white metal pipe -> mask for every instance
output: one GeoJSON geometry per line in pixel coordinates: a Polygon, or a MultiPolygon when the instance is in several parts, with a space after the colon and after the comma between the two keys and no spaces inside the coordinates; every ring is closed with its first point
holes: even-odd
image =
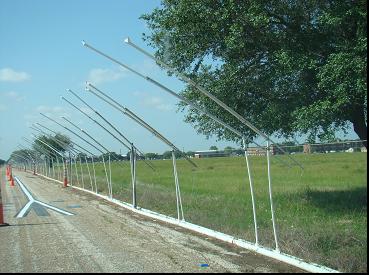
{"type": "Polygon", "coordinates": [[[133,208],[132,205],[115,199],[110,199],[109,197],[76,187],[71,187],[91,194],[92,194],[138,214],[174,225],[179,226],[204,235],[236,245],[236,246],[244,248],[254,252],[283,262],[313,273],[339,273],[339,272],[328,267],[313,263],[309,263],[296,257],[283,253],[277,252],[268,248],[256,245],[247,241],[216,231],[194,224],[184,221],[180,221],[174,218],[142,208],[133,208]]]}
{"type": "MultiPolygon", "coordinates": [[[[103,116],[97,111],[93,108],[85,101],[74,92],[72,90],[68,89],[67,91],[68,91],[74,95],[76,97],[83,103],[92,111],[98,116],[107,124],[117,133],[129,144],[134,144],[124,136],[118,129],[103,116]]],[[[131,149],[129,146],[124,143],[107,129],[99,124],[102,128],[110,134],[129,150],[131,149]]],[[[143,158],[144,162],[152,169],[155,170],[151,164],[147,162],[146,162],[144,154],[136,147],[135,147],[137,152],[139,152],[143,158]]],[[[86,114],[88,113],[83,112],[84,114],[94,121],[91,117],[86,114]]]]}
{"type": "MultiPolygon", "coordinates": [[[[76,133],[72,130],[62,124],[51,118],[41,113],[39,113],[43,116],[57,124],[73,134],[91,146],[101,153],[103,154],[104,152],[93,144],[87,140],[83,138],[83,137],[76,133]]],[[[65,118],[65,117],[61,117],[67,121],[70,121],[65,118]]]]}
{"type": "MultiPolygon", "coordinates": [[[[67,119],[66,117],[62,116],[61,118],[68,122],[68,123],[72,125],[77,129],[79,130],[87,136],[92,140],[98,145],[106,151],[104,152],[109,154],[110,152],[107,148],[98,141],[91,135],[86,131],[83,129],[79,127],[74,123],[67,119]]],[[[105,153],[101,150],[98,150],[103,154],[105,153]]],[[[94,147],[97,149],[99,149],[96,146],[94,147]]],[[[115,159],[117,160],[116,157],[115,159]]]]}
{"type": "Polygon", "coordinates": [[[92,162],[92,164],[94,176],[95,189],[96,195],[98,192],[97,183],[96,176],[96,172],[95,167],[94,160],[93,156],[91,156],[92,162]]]}
{"type": "MultiPolygon", "coordinates": [[[[173,149],[177,151],[181,151],[172,143],[152,127],[127,108],[123,106],[113,99],[100,90],[98,89],[90,83],[87,83],[87,85],[95,90],[105,97],[101,96],[94,91],[88,88],[86,90],[90,92],[101,99],[105,102],[119,111],[137,123],[150,132],[163,142],[165,143],[173,149]],[[108,98],[109,100],[105,99],[104,97],[108,98]]],[[[195,167],[197,167],[198,166],[194,163],[184,154],[184,158],[195,167]]]]}
{"type": "Polygon", "coordinates": [[[84,182],[84,177],[82,165],[82,161],[80,156],[79,155],[80,165],[81,177],[82,185],[83,189],[85,189],[84,182]]]}
{"type": "Polygon", "coordinates": [[[57,177],[60,181],[61,176],[60,175],[60,166],[59,161],[57,156],[56,155],[57,167],[57,177]]]}
{"type": "Polygon", "coordinates": [[[72,187],[74,184],[73,176],[72,165],[72,160],[70,152],[69,153],[69,172],[70,170],[69,175],[70,180],[69,182],[72,187]]]}
{"type": "MultiPolygon", "coordinates": [[[[73,149],[80,154],[83,150],[83,152],[88,154],[93,155],[93,153],[92,153],[83,147],[76,143],[71,140],[70,141],[73,146],[76,146],[81,149],[80,150],[76,148],[73,149]]],[[[56,135],[58,133],[50,129],[45,126],[41,125],[40,123],[35,123],[38,125],[48,130],[56,135]]],[[[65,127],[60,124],[58,124],[64,128],[67,128],[65,127]]],[[[54,121],[55,123],[57,122],[55,121],[54,121]]]]}
{"type": "MultiPolygon", "coordinates": [[[[128,37],[124,42],[138,50],[164,67],[169,71],[173,73],[184,81],[192,86],[209,98],[225,110],[234,116],[239,121],[243,124],[262,137],[267,141],[269,141],[274,144],[283,152],[288,155],[289,158],[302,169],[304,168],[300,163],[290,156],[277,144],[267,135],[260,130],[230,107],[209,92],[203,87],[196,83],[185,75],[177,70],[172,68],[168,65],[136,45],[128,37]]],[[[126,68],[129,67],[111,58],[84,42],[83,41],[83,45],[106,57],[124,67],[126,68]]],[[[147,77],[142,75],[135,72],[137,74],[145,78],[150,81],[147,77]]],[[[132,69],[129,70],[132,71],[132,69]]]]}
{"type": "Polygon", "coordinates": [[[114,197],[113,196],[113,192],[112,179],[111,165],[111,161],[110,152],[108,155],[108,160],[109,166],[108,164],[109,169],[109,173],[110,189],[110,198],[114,197]]]}
{"type": "Polygon", "coordinates": [[[85,158],[87,168],[90,181],[91,190],[93,191],[93,187],[92,178],[90,171],[89,165],[88,162],[86,155],[84,158],[85,158]]]}
{"type": "MultiPolygon", "coordinates": [[[[84,41],[81,43],[88,48],[107,58],[139,76],[150,82],[173,95],[183,101],[190,106],[195,109],[206,115],[223,126],[237,135],[243,137],[242,133],[232,127],[228,124],[222,121],[207,111],[203,108],[192,102],[187,100],[170,89],[151,78],[140,73],[119,61],[105,54],[88,44],[84,41]]],[[[210,95],[213,100],[217,100],[216,102],[219,106],[219,103],[224,104],[220,106],[224,108],[227,107],[227,111],[232,110],[237,115],[239,114],[235,112],[230,108],[218,99],[207,92],[206,93],[210,95]]],[[[263,137],[270,138],[264,134],[251,124],[245,120],[247,126],[256,133],[260,132],[263,137]]],[[[288,155],[289,159],[290,158],[302,168],[304,168],[298,162],[288,155]]],[[[135,45],[128,39],[126,42],[130,45],[135,45]]],[[[153,57],[145,52],[151,59],[153,57]]],[[[284,152],[284,151],[281,147],[280,150],[284,152]]],[[[252,142],[256,144],[256,142],[252,142]]],[[[134,47],[138,48],[137,46],[134,47]]],[[[285,161],[280,160],[283,162],[285,161]]],[[[291,165],[286,164],[289,166],[291,165]]]]}
{"type": "Polygon", "coordinates": [[[172,150],[172,154],[173,170],[174,175],[176,192],[177,210],[177,216],[178,220],[184,220],[184,216],[182,203],[180,191],[179,184],[178,174],[177,172],[176,159],[175,155],[174,150],[172,150]]]}
{"type": "MultiPolygon", "coordinates": [[[[79,130],[87,136],[102,148],[103,148],[103,151],[104,149],[106,154],[107,153],[110,151],[99,142],[83,129],[82,129],[79,127],[74,123],[67,119],[66,117],[62,116],[61,118],[63,119],[72,125],[77,129],[79,130]]],[[[104,153],[101,149],[100,151],[102,153],[104,153]]],[[[96,147],[95,147],[96,149],[98,148],[96,147]]]]}
{"type": "MultiPolygon", "coordinates": [[[[65,101],[79,111],[91,120],[96,124],[99,126],[107,132],[115,139],[119,142],[129,150],[130,148],[130,147],[118,138],[113,134],[105,127],[97,121],[90,116],[80,108],[79,108],[71,102],[62,96],[61,95],[61,99],[65,101]]],[[[81,98],[72,91],[69,88],[68,91],[72,93],[74,95],[81,100],[82,100],[81,98]]]]}
{"type": "Polygon", "coordinates": [[[253,179],[251,173],[251,168],[248,156],[247,147],[245,140],[246,139],[243,139],[243,143],[245,155],[247,169],[249,181],[251,197],[253,212],[254,227],[255,235],[255,245],[258,245],[258,230],[256,212],[255,197],[254,193],[253,184],[253,179]]]}
{"type": "Polygon", "coordinates": [[[176,197],[177,216],[177,219],[180,220],[180,213],[179,202],[179,198],[177,184],[177,179],[178,181],[176,170],[175,157],[175,155],[172,149],[172,157],[173,169],[175,181],[176,197]]]}
{"type": "Polygon", "coordinates": [[[135,148],[132,143],[130,158],[130,162],[132,167],[131,169],[132,187],[132,204],[133,208],[137,208],[136,188],[136,157],[135,148]]]}
{"type": "Polygon", "coordinates": [[[78,183],[78,186],[80,186],[79,176],[78,175],[77,163],[77,159],[75,156],[74,161],[75,171],[77,183],[78,183]]]}
{"type": "Polygon", "coordinates": [[[103,155],[102,154],[102,159],[104,167],[106,178],[108,190],[108,194],[110,194],[110,186],[109,179],[106,166],[105,160],[103,155]]]}
{"type": "Polygon", "coordinates": [[[273,202],[272,193],[272,185],[271,176],[270,157],[270,144],[268,139],[267,144],[267,155],[268,173],[269,192],[269,195],[270,201],[272,220],[273,227],[273,231],[275,242],[275,248],[278,253],[280,251],[278,243],[277,232],[275,218],[273,202]]]}
{"type": "Polygon", "coordinates": [[[36,138],[36,141],[38,141],[44,144],[45,145],[57,154],[61,156],[63,158],[65,157],[56,149],[54,147],[43,141],[39,138],[36,136],[32,134],[32,136],[36,138]]]}
{"type": "Polygon", "coordinates": [[[55,178],[55,171],[54,162],[53,158],[51,158],[52,166],[53,174],[52,178],[55,178]]]}
{"type": "Polygon", "coordinates": [[[47,166],[48,170],[47,168],[48,174],[48,176],[51,177],[51,171],[50,164],[50,160],[51,159],[47,158],[47,166]]]}

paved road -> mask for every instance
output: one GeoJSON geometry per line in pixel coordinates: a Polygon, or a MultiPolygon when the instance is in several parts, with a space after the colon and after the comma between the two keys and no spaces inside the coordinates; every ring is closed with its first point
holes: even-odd
{"type": "Polygon", "coordinates": [[[27,198],[21,190],[18,184],[12,188],[6,180],[3,169],[1,175],[2,198],[5,210],[5,221],[12,226],[0,227],[0,272],[186,272],[302,272],[300,270],[242,249],[192,233],[183,229],[157,222],[122,209],[92,195],[70,188],[64,188],[59,184],[19,171],[14,171],[15,175],[21,180],[36,199],[74,213],[74,217],[63,215],[47,209],[49,215],[45,215],[45,211],[30,211],[25,218],[14,218],[20,209],[27,203],[27,198]],[[208,267],[202,267],[201,264],[208,264],[208,267]]]}

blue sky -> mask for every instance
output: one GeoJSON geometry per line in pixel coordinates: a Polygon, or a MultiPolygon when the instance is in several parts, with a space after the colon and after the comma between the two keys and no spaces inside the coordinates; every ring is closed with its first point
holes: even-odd
{"type": "MultiPolygon", "coordinates": [[[[112,151],[126,153],[127,149],[120,144],[82,115],[60,99],[60,94],[71,100],[79,106],[83,106],[65,90],[70,89],[77,93],[106,117],[143,151],[161,153],[170,149],[147,131],[84,91],[84,81],[89,81],[137,114],[180,148],[186,151],[193,150],[205,150],[214,145],[221,149],[226,146],[239,147],[231,142],[217,142],[215,138],[208,140],[203,136],[197,135],[192,126],[183,122],[184,114],[177,112],[176,104],[179,101],[151,84],[82,46],[82,40],[178,92],[185,86],[179,80],[168,76],[146,57],[124,43],[124,38],[129,37],[138,45],[150,52],[155,52],[142,41],[142,33],[149,31],[139,16],[152,10],[161,4],[156,0],[137,0],[133,1],[123,0],[65,0],[61,1],[39,0],[0,0],[0,159],[7,159],[18,144],[27,145],[21,137],[29,137],[33,131],[28,127],[37,122],[63,133],[67,132],[41,116],[40,112],[48,115],[61,122],[60,116],[66,116],[91,134],[112,151]]],[[[88,147],[85,143],[70,135],[74,141],[88,147]]],[[[352,133],[348,138],[357,138],[352,133]]]]}
{"type": "MultiPolygon", "coordinates": [[[[178,100],[162,91],[151,84],[82,46],[82,40],[160,82],[178,92],[184,87],[179,80],[168,76],[146,57],[124,43],[124,39],[129,36],[134,42],[150,52],[154,51],[143,42],[141,33],[149,31],[139,16],[160,5],[160,1],[96,0],[66,0],[60,1],[38,0],[0,0],[0,137],[0,159],[7,159],[18,144],[27,145],[21,137],[29,138],[34,131],[28,127],[34,123],[41,123],[55,130],[66,133],[62,128],[42,117],[39,113],[44,113],[61,122],[60,116],[66,116],[92,134],[112,151],[127,153],[126,149],[87,118],[59,98],[61,94],[75,103],[80,107],[84,106],[65,90],[72,89],[115,125],[144,152],[153,152],[162,153],[170,148],[147,131],[84,91],[84,81],[89,81],[136,113],[184,151],[209,149],[212,144],[224,149],[226,145],[237,147],[237,143],[217,142],[215,138],[208,140],[203,136],[197,135],[192,126],[183,122],[184,114],[176,111],[178,100]]],[[[86,144],[70,135],[75,142],[79,142],[87,148],[86,144]]]]}

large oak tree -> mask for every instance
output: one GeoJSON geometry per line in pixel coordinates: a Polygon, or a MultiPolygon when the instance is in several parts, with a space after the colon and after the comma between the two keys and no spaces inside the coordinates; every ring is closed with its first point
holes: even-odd
{"type": "MultiPolygon", "coordinates": [[[[367,15],[366,0],[322,0],[267,0],[240,1],[232,0],[163,0],[161,6],[149,13],[141,16],[150,28],[150,33],[143,35],[148,44],[156,48],[156,56],[190,77],[226,103],[266,133],[287,137],[306,134],[312,142],[318,137],[322,140],[330,139],[338,129],[346,131],[352,126],[360,139],[367,139],[367,15]]],[[[238,139],[234,135],[195,110],[189,109],[185,120],[194,125],[198,132],[209,136],[214,134],[220,139],[238,139]]],[[[251,139],[256,135],[190,86],[181,93],[187,98],[196,101],[243,132],[251,139]]]]}

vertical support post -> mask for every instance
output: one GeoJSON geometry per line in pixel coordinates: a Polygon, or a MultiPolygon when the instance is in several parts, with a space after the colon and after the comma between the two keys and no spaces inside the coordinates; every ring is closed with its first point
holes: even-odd
{"type": "Polygon", "coordinates": [[[64,158],[62,158],[61,161],[61,165],[59,169],[60,173],[59,176],[60,174],[60,181],[62,181],[63,183],[64,179],[64,171],[65,173],[64,166],[64,158]]]}
{"type": "Polygon", "coordinates": [[[89,176],[90,180],[91,191],[93,191],[92,177],[91,176],[89,165],[87,157],[85,155],[85,159],[86,163],[89,176]]]}
{"type": "MultiPolygon", "coordinates": [[[[67,175],[66,177],[68,180],[68,185],[70,182],[70,176],[68,168],[69,164],[68,163],[68,158],[65,158],[65,167],[66,175],[67,175]]],[[[64,182],[65,177],[64,175],[63,180],[64,182]]],[[[63,176],[64,174],[65,172],[63,172],[63,176]]]]}
{"type": "Polygon", "coordinates": [[[39,171],[41,175],[44,175],[44,167],[43,162],[44,161],[40,160],[38,166],[39,171]]]}
{"type": "Polygon", "coordinates": [[[109,166],[109,174],[110,190],[110,199],[114,198],[113,197],[113,193],[112,180],[111,164],[111,156],[109,152],[108,156],[109,166]]]}
{"type": "Polygon", "coordinates": [[[32,160],[33,168],[33,175],[36,175],[36,164],[35,160],[32,160]]]}
{"type": "Polygon", "coordinates": [[[84,185],[84,177],[83,173],[82,162],[81,157],[79,157],[80,163],[81,176],[82,182],[82,188],[84,189],[85,188],[84,185]]]}
{"type": "Polygon", "coordinates": [[[78,175],[77,162],[77,158],[75,155],[74,162],[75,169],[76,175],[76,179],[79,186],[80,186],[79,176],[78,175]]]}
{"type": "Polygon", "coordinates": [[[48,172],[48,177],[51,177],[51,173],[50,162],[50,158],[47,158],[47,162],[48,172]]]}
{"type": "Polygon", "coordinates": [[[134,208],[137,208],[136,193],[136,153],[133,144],[131,144],[131,148],[130,159],[131,167],[132,185],[132,204],[134,208]]]}
{"type": "Polygon", "coordinates": [[[254,194],[253,183],[253,179],[251,173],[251,168],[248,156],[247,146],[245,140],[245,138],[242,139],[244,149],[246,162],[248,175],[249,180],[250,190],[252,202],[253,214],[254,221],[255,239],[255,245],[258,246],[258,231],[256,213],[255,198],[254,194]]]}
{"type": "Polygon", "coordinates": [[[64,165],[63,164],[64,171],[64,175],[63,186],[64,188],[68,186],[67,170],[67,159],[65,158],[62,160],[64,165]]]}
{"type": "Polygon", "coordinates": [[[70,185],[73,186],[73,179],[72,164],[72,158],[70,152],[69,153],[69,177],[70,185]]]}
{"type": "Polygon", "coordinates": [[[55,172],[54,161],[52,157],[51,159],[52,169],[53,173],[51,174],[54,176],[52,176],[55,180],[55,172]]]}
{"type": "Polygon", "coordinates": [[[180,191],[179,184],[177,169],[176,163],[176,159],[174,150],[172,150],[172,154],[173,170],[174,175],[176,192],[177,210],[177,215],[178,221],[183,220],[184,220],[184,217],[182,204],[180,191]]]}
{"type": "Polygon", "coordinates": [[[102,157],[105,173],[107,182],[108,192],[108,197],[110,193],[110,186],[109,177],[107,171],[106,165],[104,157],[104,155],[102,155],[102,157]]]}
{"type": "Polygon", "coordinates": [[[44,164],[44,175],[47,176],[48,176],[47,173],[48,173],[47,170],[47,157],[45,157],[44,164]]]}
{"type": "Polygon", "coordinates": [[[96,176],[96,172],[94,163],[94,159],[92,155],[91,157],[92,161],[92,164],[94,176],[95,190],[96,194],[98,194],[97,183],[96,176]]]}
{"type": "Polygon", "coordinates": [[[58,156],[56,156],[57,166],[57,180],[61,179],[60,178],[60,165],[59,161],[58,156]]]}
{"type": "Polygon", "coordinates": [[[268,172],[269,191],[270,202],[272,218],[273,228],[274,237],[275,241],[275,249],[278,253],[280,251],[279,248],[277,236],[277,232],[275,218],[273,202],[272,195],[272,185],[271,178],[270,159],[270,143],[268,139],[267,144],[266,152],[267,156],[268,172]]]}

